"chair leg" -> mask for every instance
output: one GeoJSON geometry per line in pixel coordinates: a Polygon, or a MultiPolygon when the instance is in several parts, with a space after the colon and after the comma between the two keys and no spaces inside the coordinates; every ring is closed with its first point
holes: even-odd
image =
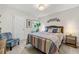
{"type": "Polygon", "coordinates": [[[18,41],[18,46],[20,44],[18,41]]]}
{"type": "Polygon", "coordinates": [[[12,50],[12,47],[10,47],[10,50],[12,50]]]}
{"type": "Polygon", "coordinates": [[[4,54],[6,54],[6,46],[5,49],[4,54]]]}

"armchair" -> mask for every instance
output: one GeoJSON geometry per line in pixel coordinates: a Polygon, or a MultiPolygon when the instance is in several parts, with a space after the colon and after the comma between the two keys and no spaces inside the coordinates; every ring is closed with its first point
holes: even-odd
{"type": "Polygon", "coordinates": [[[20,41],[19,38],[14,39],[13,37],[12,39],[12,33],[10,32],[6,32],[8,33],[2,33],[2,38],[5,38],[6,40],[6,46],[8,49],[9,47],[11,51],[12,50],[12,46],[13,47],[18,44],[18,46],[20,41]]]}

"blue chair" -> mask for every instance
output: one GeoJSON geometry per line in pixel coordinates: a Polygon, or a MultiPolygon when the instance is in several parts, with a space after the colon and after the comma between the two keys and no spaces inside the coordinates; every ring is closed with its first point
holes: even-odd
{"type": "Polygon", "coordinates": [[[8,49],[9,47],[11,51],[12,50],[12,46],[13,47],[18,44],[18,46],[20,41],[19,38],[14,39],[13,37],[12,39],[12,33],[10,32],[6,32],[8,33],[2,33],[2,35],[0,35],[1,36],[3,36],[1,37],[6,39],[6,45],[8,49]]]}

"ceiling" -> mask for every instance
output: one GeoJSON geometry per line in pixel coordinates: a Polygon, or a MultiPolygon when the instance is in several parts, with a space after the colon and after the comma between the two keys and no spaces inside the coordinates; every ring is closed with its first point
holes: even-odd
{"type": "Polygon", "coordinates": [[[47,8],[45,10],[41,11],[40,11],[36,8],[34,4],[7,4],[5,5],[0,5],[0,8],[4,6],[16,9],[24,12],[28,15],[32,17],[40,17],[50,14],[54,13],[65,10],[79,6],[78,4],[49,4],[47,8]]]}

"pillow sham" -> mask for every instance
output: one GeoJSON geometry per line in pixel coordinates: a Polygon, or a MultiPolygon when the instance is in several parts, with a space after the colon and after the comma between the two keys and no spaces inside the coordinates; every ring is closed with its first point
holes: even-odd
{"type": "Polygon", "coordinates": [[[61,28],[55,28],[51,31],[54,33],[61,33],[61,28]]]}
{"type": "Polygon", "coordinates": [[[61,33],[61,28],[58,28],[58,33],[61,33]]]}
{"type": "Polygon", "coordinates": [[[46,26],[45,31],[45,32],[54,33],[61,33],[61,28],[47,28],[46,26]]]}
{"type": "Polygon", "coordinates": [[[58,33],[58,29],[56,28],[55,28],[51,31],[54,33],[58,33]]]}
{"type": "Polygon", "coordinates": [[[48,32],[48,28],[45,28],[45,32],[48,32]]]}

